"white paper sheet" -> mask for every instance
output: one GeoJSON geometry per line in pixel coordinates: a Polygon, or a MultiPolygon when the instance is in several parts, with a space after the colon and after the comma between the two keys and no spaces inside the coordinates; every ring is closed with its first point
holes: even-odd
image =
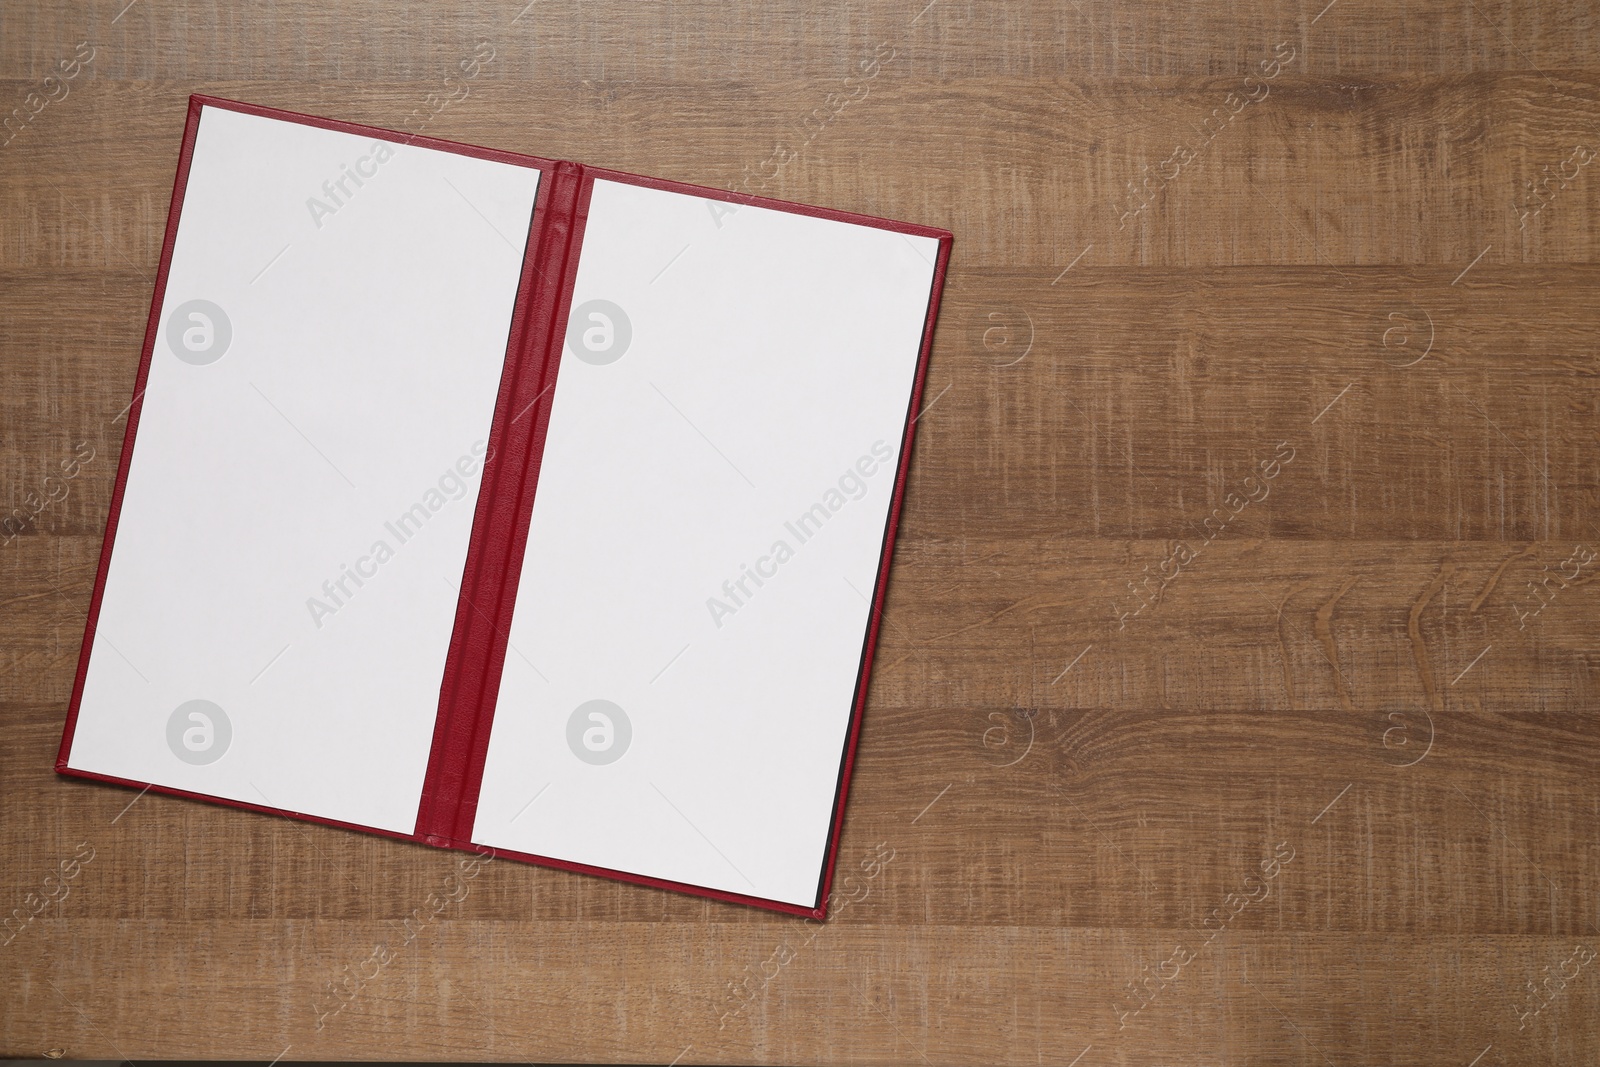
{"type": "Polygon", "coordinates": [[[931,238],[598,180],[581,248],[569,342],[563,353],[474,832],[483,844],[803,905],[815,903],[938,248],[931,238]]]}
{"type": "Polygon", "coordinates": [[[414,827],[483,460],[538,181],[537,170],[207,107],[202,114],[121,516],[69,764],[77,768],[406,833],[414,827]]]}

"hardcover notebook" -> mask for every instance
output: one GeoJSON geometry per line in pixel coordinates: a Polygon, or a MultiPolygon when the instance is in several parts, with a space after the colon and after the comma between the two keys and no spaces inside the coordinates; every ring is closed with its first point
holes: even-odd
{"type": "Polygon", "coordinates": [[[823,917],[950,238],[946,232],[194,96],[190,104],[172,206],[58,771],[806,915],[823,917]]]}

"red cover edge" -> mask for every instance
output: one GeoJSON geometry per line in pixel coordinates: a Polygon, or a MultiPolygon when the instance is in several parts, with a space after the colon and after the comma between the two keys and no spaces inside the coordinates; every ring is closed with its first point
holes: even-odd
{"type": "MultiPolygon", "coordinates": [[[[938,296],[942,285],[944,266],[953,236],[949,231],[935,227],[900,222],[843,210],[804,204],[730,190],[594,167],[584,167],[588,180],[608,180],[647,188],[693,195],[706,199],[772,209],[789,213],[844,222],[913,235],[939,239],[944,254],[935,267],[936,275],[930,294],[931,318],[936,318],[938,296]]],[[[919,363],[925,363],[931,342],[931,332],[925,333],[923,350],[919,354],[919,363]]]]}
{"type": "Polygon", "coordinates": [[[58,774],[80,774],[67,766],[86,680],[89,661],[105,587],[139,419],[151,364],[172,253],[175,243],[201,112],[202,98],[190,96],[169,213],[132,400],[127,409],[127,424],[109,509],[102,549],[85,624],[85,632],[56,766],[58,774]]]}
{"type": "MultiPolygon", "coordinates": [[[[361,135],[398,144],[430,148],[465,156],[547,171],[554,170],[558,161],[516,152],[468,144],[417,134],[408,134],[379,127],[322,117],[278,108],[198,94],[190,96],[192,109],[203,105],[263,117],[290,121],[318,128],[361,135]]],[[[162,269],[166,268],[169,249],[164,251],[162,269]]]]}
{"type": "Polygon", "coordinates": [[[921,399],[925,386],[938,310],[953,244],[953,234],[936,231],[939,244],[917,370],[909,403],[899,465],[886,525],[878,575],[870,609],[868,628],[851,721],[842,764],[828,852],[824,865],[815,918],[824,919],[836,865],[846,802],[868,691],[871,671],[886,598],[892,559],[909,471],[916,423],[922,414],[921,399]]]}
{"type": "Polygon", "coordinates": [[[472,852],[481,850],[470,839],[527,535],[543,446],[564,331],[555,329],[569,314],[588,202],[596,178],[934,238],[939,246],[880,561],[816,903],[811,907],[503,849],[493,852],[531,864],[818,919],[825,919],[874,655],[941,296],[953,242],[950,231],[732,191],[578,165],[196,94],[191,96],[155,288],[75,681],[56,765],[59,774],[375,834],[472,852]],[[508,519],[491,506],[507,476],[504,459],[480,491],[441,693],[440,711],[413,834],[408,834],[67,767],[146,385],[201,112],[204,105],[544,170],[550,189],[537,197],[487,454],[499,459],[496,434],[528,447],[516,505],[508,519]],[[496,559],[488,542],[509,536],[508,555],[500,559],[501,574],[486,663],[479,663],[479,694],[467,736],[450,726],[460,711],[459,687],[470,677],[472,615],[479,613],[471,597],[496,559]],[[517,389],[542,339],[535,423],[528,431],[513,431],[503,418],[527,391],[517,389]],[[561,270],[561,285],[542,325],[530,302],[544,309],[550,293],[533,282],[548,266],[561,270]],[[560,234],[558,198],[577,179],[577,196],[568,233],[560,234]]]}

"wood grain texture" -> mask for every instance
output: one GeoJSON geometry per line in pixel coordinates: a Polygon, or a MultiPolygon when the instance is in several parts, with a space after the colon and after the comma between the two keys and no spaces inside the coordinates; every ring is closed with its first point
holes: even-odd
{"type": "Polygon", "coordinates": [[[1600,169],[1579,161],[1600,151],[1600,14],[1581,2],[1273,0],[725,4],[557,0],[420,7],[343,1],[235,7],[164,0],[41,1],[0,7],[0,115],[37,112],[0,136],[0,510],[20,506],[66,458],[92,451],[66,495],[27,520],[0,555],[0,911],[20,907],[77,854],[69,891],[0,946],[0,1056],[575,1060],[899,1064],[1590,1064],[1600,1055],[1600,722],[1600,563],[1571,563],[1600,550],[1600,169]],[[957,238],[844,837],[836,916],[824,925],[510,863],[488,864],[434,915],[457,857],[393,841],[73,781],[52,774],[161,242],[187,94],[198,91],[403,129],[479,40],[496,50],[466,98],[425,123],[428,134],[949,227],[957,238]],[[864,96],[836,111],[828,97],[867,56],[887,56],[864,96]],[[51,78],[83,42],[94,52],[63,91],[51,78]]]}

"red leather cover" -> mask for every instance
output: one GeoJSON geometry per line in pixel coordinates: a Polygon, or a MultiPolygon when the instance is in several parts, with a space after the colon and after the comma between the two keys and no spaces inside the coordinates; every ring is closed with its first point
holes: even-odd
{"type": "Polygon", "coordinates": [[[953,237],[949,231],[468,145],[200,95],[191,96],[159,267],[80,658],[55,769],[60,773],[459,850],[484,851],[470,840],[534,501],[564,335],[592,189],[596,178],[685,193],[707,199],[758,206],[938,239],[938,254],[850,720],[843,748],[827,854],[812,907],[507,850],[493,853],[535,864],[821,919],[825,916],[909,466],[914,434],[953,237]],[[440,697],[434,735],[414,832],[410,835],[67,767],[127,479],[202,107],[220,108],[534,168],[542,171],[492,424],[440,697]]]}

